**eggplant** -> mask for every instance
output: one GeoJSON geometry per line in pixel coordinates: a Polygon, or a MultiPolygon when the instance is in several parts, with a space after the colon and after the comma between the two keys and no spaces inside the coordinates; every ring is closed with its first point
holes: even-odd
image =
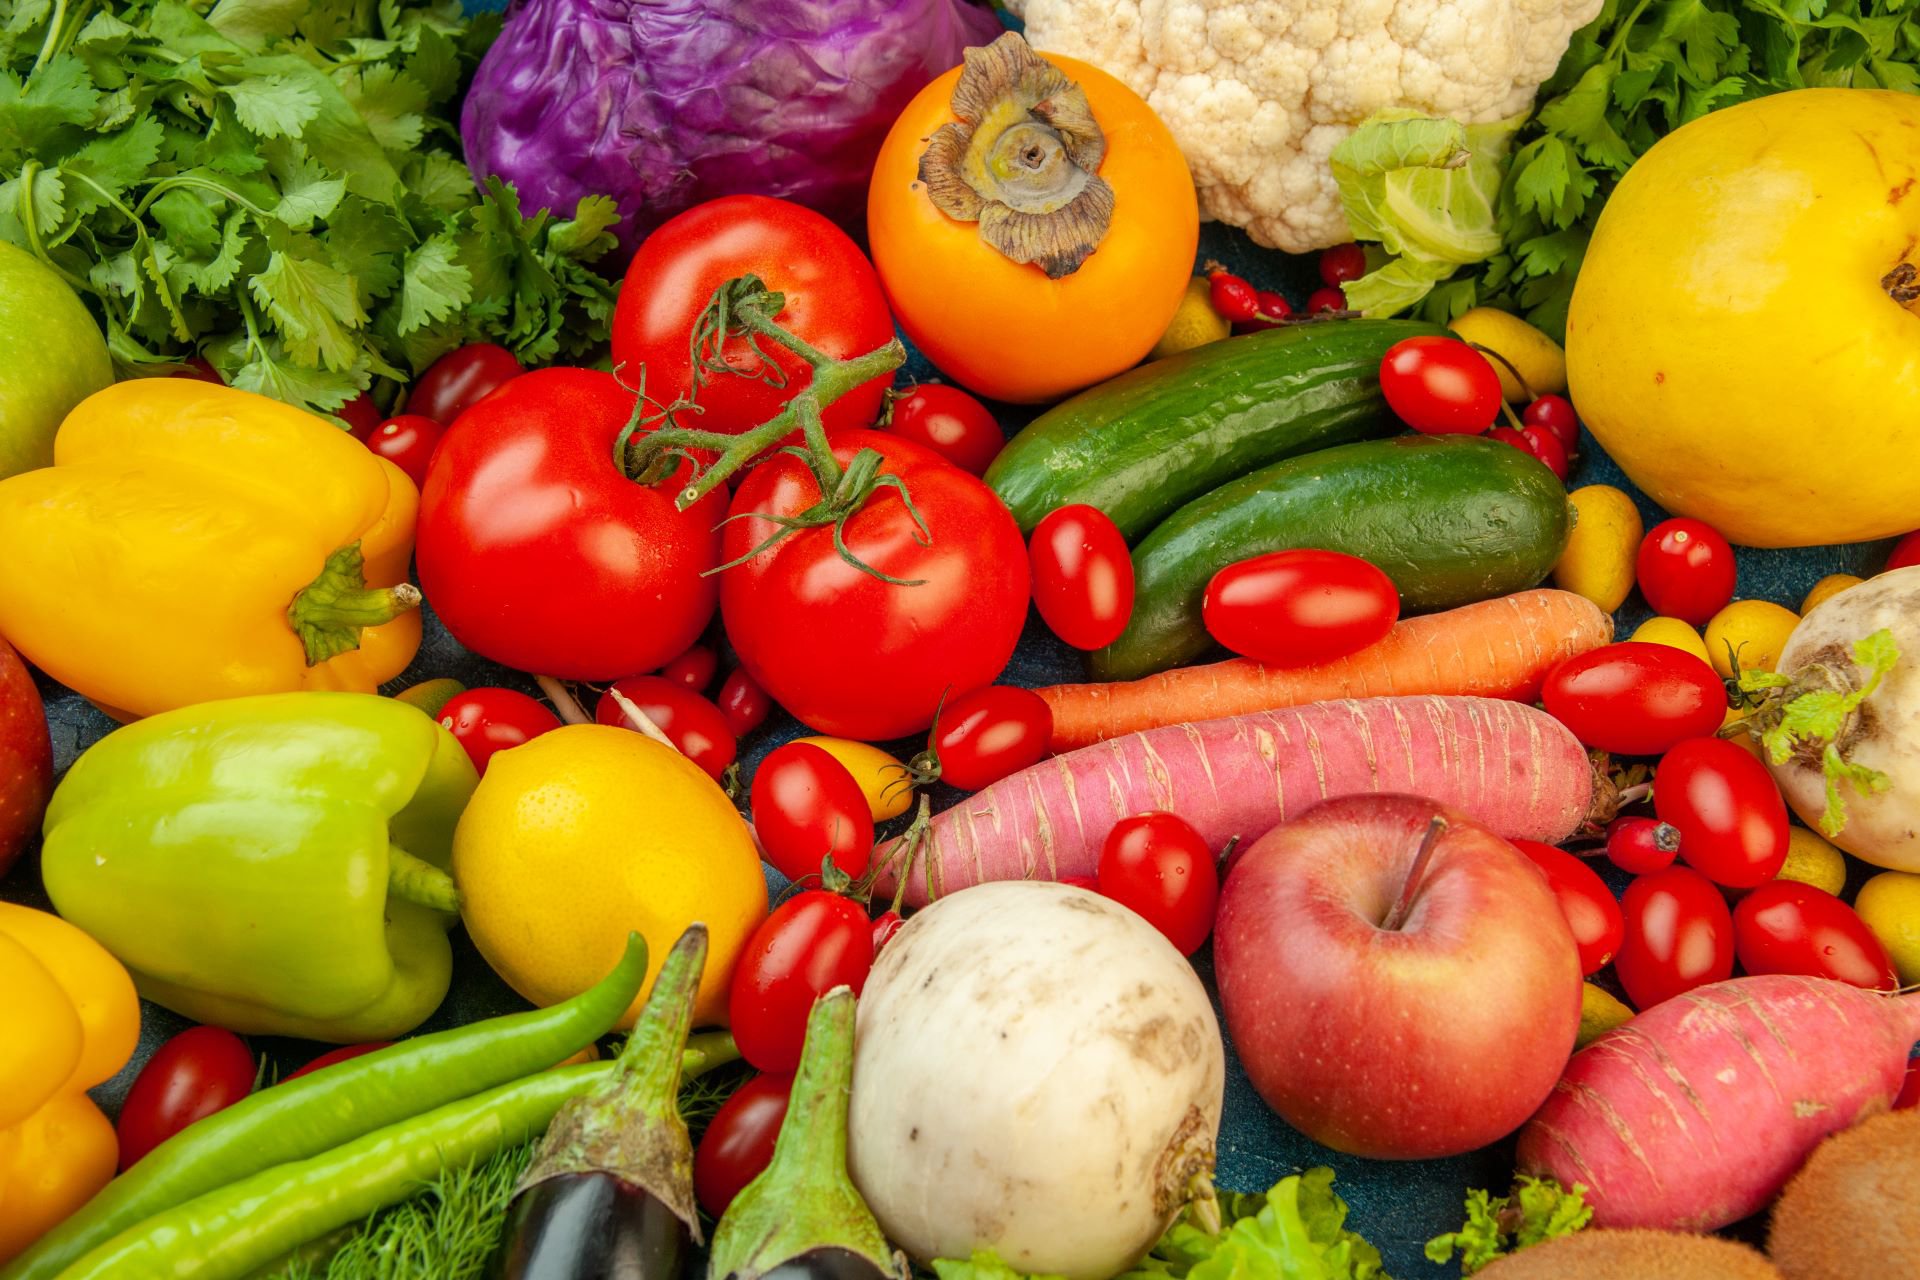
{"type": "Polygon", "coordinates": [[[692,1147],[678,1104],[683,1057],[707,947],[706,929],[696,923],[678,940],[666,958],[646,1004],[607,1082],[567,1104],[555,1117],[509,1205],[503,1241],[488,1273],[498,1280],[680,1280],[691,1273],[690,1260],[701,1235],[692,1186],[692,1147]]]}
{"type": "Polygon", "coordinates": [[[715,1230],[708,1271],[709,1280],[909,1280],[905,1257],[892,1250],[867,1204],[852,1183],[847,1168],[848,1121],[855,1025],[855,997],[844,985],[817,999],[810,1013],[801,1061],[791,1090],[789,1107],[768,1166],[733,1199],[715,1230]]]}

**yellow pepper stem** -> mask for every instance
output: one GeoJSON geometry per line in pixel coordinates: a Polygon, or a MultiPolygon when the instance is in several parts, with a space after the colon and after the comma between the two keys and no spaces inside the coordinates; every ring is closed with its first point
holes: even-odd
{"type": "Polygon", "coordinates": [[[458,913],[461,902],[455,882],[446,872],[397,846],[390,845],[388,853],[389,896],[448,913],[458,913]]]}
{"type": "Polygon", "coordinates": [[[287,611],[288,622],[303,644],[308,666],[314,666],[359,647],[363,628],[382,625],[420,604],[422,597],[417,587],[405,582],[389,587],[371,588],[366,585],[361,546],[357,541],[332,553],[318,577],[295,596],[287,611]]]}

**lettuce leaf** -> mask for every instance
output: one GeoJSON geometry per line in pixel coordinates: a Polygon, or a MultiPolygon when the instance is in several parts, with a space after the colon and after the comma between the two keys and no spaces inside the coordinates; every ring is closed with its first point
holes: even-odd
{"type": "Polygon", "coordinates": [[[1332,1191],[1333,1171],[1322,1166],[1284,1179],[1264,1195],[1221,1196],[1222,1228],[1212,1234],[1193,1224],[1190,1214],[1177,1221],[1147,1257],[1118,1280],[1363,1280],[1388,1280],[1378,1250],[1359,1235],[1345,1228],[1347,1205],[1332,1191]]]}
{"type": "Polygon", "coordinates": [[[1437,1263],[1447,1263],[1458,1251],[1463,1275],[1471,1275],[1502,1255],[1583,1229],[1591,1220],[1593,1211],[1584,1201],[1585,1187],[1576,1183],[1569,1191],[1552,1180],[1522,1176],[1517,1179],[1511,1194],[1497,1198],[1480,1189],[1469,1190],[1466,1201],[1467,1219],[1460,1230],[1433,1238],[1425,1247],[1426,1258],[1437,1263]]]}

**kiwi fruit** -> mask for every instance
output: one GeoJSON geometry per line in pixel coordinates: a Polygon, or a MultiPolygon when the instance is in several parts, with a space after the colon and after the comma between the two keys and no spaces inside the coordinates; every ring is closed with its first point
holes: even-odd
{"type": "Polygon", "coordinates": [[[1757,1251],[1732,1241],[1716,1237],[1636,1229],[1591,1229],[1526,1248],[1498,1260],[1476,1273],[1476,1280],[1781,1280],[1780,1272],[1757,1251]]]}
{"type": "Polygon", "coordinates": [[[1862,1280],[1867,1277],[1920,1276],[1920,1108],[1879,1115],[1826,1139],[1788,1185],[1775,1207],[1769,1229],[1769,1252],[1785,1280],[1862,1280]]]}

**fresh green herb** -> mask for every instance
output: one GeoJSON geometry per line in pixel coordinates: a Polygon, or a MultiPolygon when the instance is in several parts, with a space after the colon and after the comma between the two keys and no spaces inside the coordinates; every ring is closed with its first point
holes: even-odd
{"type": "Polygon", "coordinates": [[[1332,1189],[1333,1170],[1320,1166],[1283,1179],[1263,1195],[1223,1195],[1219,1198],[1220,1230],[1211,1232],[1195,1221],[1191,1211],[1174,1224],[1146,1258],[1118,1280],[1240,1280],[1247,1277],[1283,1276],[1293,1280],[1388,1280],[1378,1250],[1346,1226],[1347,1205],[1332,1189]]]}
{"type": "Polygon", "coordinates": [[[1900,659],[1900,651],[1891,630],[1881,629],[1857,641],[1850,652],[1855,665],[1866,672],[1865,679],[1818,664],[1792,675],[1761,671],[1741,671],[1740,691],[1761,696],[1750,700],[1757,708],[1747,721],[1760,727],[1760,740],[1772,764],[1783,765],[1798,752],[1818,756],[1825,778],[1825,804],[1819,826],[1828,837],[1841,833],[1846,821],[1847,805],[1843,787],[1850,786],[1862,796],[1885,791],[1890,782],[1884,773],[1846,759],[1841,745],[1856,711],[1872,696],[1900,659]]]}
{"type": "Polygon", "coordinates": [[[513,190],[493,182],[478,190],[462,162],[454,109],[462,88],[498,27],[498,17],[465,17],[455,0],[12,0],[0,9],[0,235],[46,259],[95,310],[122,371],[161,371],[198,352],[234,385],[325,412],[337,408],[381,378],[401,380],[465,341],[496,340],[530,363],[586,352],[605,338],[616,287],[587,266],[613,246],[614,206],[600,197],[582,201],[571,220],[523,215],[513,190]]]}
{"type": "Polygon", "coordinates": [[[1569,1192],[1553,1180],[1522,1176],[1517,1179],[1512,1193],[1497,1198],[1480,1189],[1469,1190],[1466,1201],[1467,1220],[1460,1230],[1430,1239],[1425,1248],[1426,1258],[1437,1263],[1447,1263],[1458,1251],[1463,1275],[1472,1275],[1499,1256],[1581,1230],[1591,1221],[1593,1210],[1584,1202],[1585,1187],[1577,1184],[1569,1192]]]}
{"type": "Polygon", "coordinates": [[[1007,1264],[992,1250],[974,1251],[969,1259],[964,1261],[942,1259],[932,1262],[933,1273],[941,1280],[1065,1280],[1059,1275],[1019,1272],[1007,1264]]]}

